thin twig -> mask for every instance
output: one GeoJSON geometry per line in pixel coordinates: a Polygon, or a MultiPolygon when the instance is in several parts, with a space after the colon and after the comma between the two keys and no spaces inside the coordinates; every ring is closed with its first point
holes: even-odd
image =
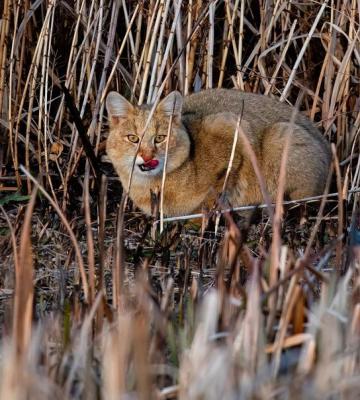
{"type": "MultiPolygon", "coordinates": [[[[309,197],[300,199],[286,201],[282,202],[282,205],[288,205],[299,204],[309,202],[320,201],[324,198],[329,198],[338,197],[338,193],[334,192],[326,195],[322,195],[314,196],[309,197]]],[[[249,205],[230,208],[216,211],[215,213],[223,214],[227,212],[237,212],[253,210],[258,209],[268,208],[270,206],[267,204],[260,204],[258,205],[249,205]]],[[[164,222],[171,222],[185,220],[200,218],[207,215],[204,213],[198,213],[196,214],[191,214],[180,216],[174,217],[164,218],[164,222]]],[[[349,194],[360,193],[360,187],[357,187],[348,191],[349,194]]],[[[275,208],[275,203],[270,203],[271,208],[275,208]]],[[[160,220],[157,220],[153,223],[156,224],[160,222],[160,220]]]]}

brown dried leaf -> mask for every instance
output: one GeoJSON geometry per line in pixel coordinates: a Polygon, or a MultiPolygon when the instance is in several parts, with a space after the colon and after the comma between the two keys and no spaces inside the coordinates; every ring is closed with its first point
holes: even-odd
{"type": "Polygon", "coordinates": [[[62,143],[60,142],[55,142],[51,145],[50,150],[50,154],[49,158],[54,161],[60,156],[62,152],[64,147],[62,143]]]}

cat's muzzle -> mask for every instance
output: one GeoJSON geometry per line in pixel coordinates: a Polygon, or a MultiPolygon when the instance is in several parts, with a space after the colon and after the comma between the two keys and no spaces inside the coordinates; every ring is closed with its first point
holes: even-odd
{"type": "Polygon", "coordinates": [[[139,167],[142,172],[150,171],[155,169],[159,164],[159,161],[154,159],[153,159],[141,164],[139,164],[139,167]]]}

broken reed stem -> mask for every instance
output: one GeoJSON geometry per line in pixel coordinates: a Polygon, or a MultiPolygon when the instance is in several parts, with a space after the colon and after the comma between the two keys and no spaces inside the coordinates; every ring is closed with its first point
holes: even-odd
{"type": "MultiPolygon", "coordinates": [[[[141,34],[141,29],[143,21],[143,4],[141,4],[139,12],[137,16],[136,30],[135,45],[135,56],[137,60],[140,46],[141,34]]],[[[139,70],[139,65],[138,68],[139,70]]]]}
{"type": "MultiPolygon", "coordinates": [[[[9,62],[9,96],[8,109],[9,139],[9,144],[12,160],[14,167],[17,180],[17,184],[18,188],[21,184],[21,181],[19,177],[18,166],[13,135],[13,124],[14,122],[12,112],[13,86],[14,86],[13,82],[14,66],[15,62],[14,58],[15,46],[15,33],[17,29],[20,9],[20,0],[18,0],[16,7],[15,17],[14,24],[14,35],[13,39],[11,43],[11,48],[9,62]]],[[[1,64],[0,75],[0,115],[1,117],[2,103],[1,105],[2,97],[2,89],[3,84],[1,83],[2,75],[5,75],[5,69],[1,64]]],[[[4,51],[6,54],[6,46],[4,49],[2,45],[3,41],[1,32],[0,45],[0,60],[2,60],[2,56],[1,51],[4,51]]],[[[7,6],[4,3],[4,14],[7,6]]],[[[3,16],[4,25],[6,24],[4,15],[3,16]]]]}
{"type": "Polygon", "coordinates": [[[213,70],[214,48],[214,29],[215,7],[214,2],[209,3],[209,33],[207,51],[208,52],[207,57],[207,75],[206,88],[212,88],[213,86],[213,70]]]}
{"type": "MultiPolygon", "coordinates": [[[[164,212],[163,208],[165,193],[166,168],[167,168],[168,155],[170,136],[172,131],[172,127],[174,114],[174,109],[173,112],[170,117],[169,122],[167,136],[166,143],[166,147],[164,164],[162,178],[161,186],[160,199],[160,233],[162,233],[164,228],[163,224],[164,212]]],[[[175,102],[174,105],[175,107],[175,102]]]]}
{"type": "MultiPolygon", "coordinates": [[[[239,28],[238,50],[238,60],[240,68],[241,68],[240,71],[237,71],[237,81],[239,86],[241,90],[244,90],[244,88],[241,69],[242,69],[243,48],[244,30],[244,18],[245,2],[241,1],[240,7],[239,28]]],[[[235,10],[234,8],[234,12],[235,14],[235,10]]]]}
{"type": "Polygon", "coordinates": [[[105,309],[106,308],[107,296],[105,284],[104,279],[104,273],[106,264],[105,259],[106,255],[105,238],[106,207],[107,201],[107,187],[108,183],[106,175],[102,175],[101,180],[100,190],[100,194],[98,200],[98,247],[99,249],[98,264],[96,272],[96,277],[97,279],[95,283],[96,293],[102,296],[103,300],[99,306],[97,310],[96,321],[96,332],[101,334],[103,330],[105,309]]]}
{"type": "Polygon", "coordinates": [[[11,0],[4,0],[3,6],[2,19],[0,38],[0,116],[2,119],[3,107],[3,102],[5,98],[4,93],[4,87],[6,79],[6,71],[7,53],[8,35],[9,31],[10,13],[11,0]]]}
{"type": "Polygon", "coordinates": [[[112,275],[112,285],[113,289],[112,294],[112,303],[115,310],[122,311],[124,304],[124,284],[125,268],[124,245],[124,217],[128,196],[127,194],[123,192],[121,202],[118,208],[116,230],[116,240],[113,252],[112,275]]]}
{"type": "MultiPolygon", "coordinates": [[[[192,68],[190,62],[190,54],[192,46],[191,45],[192,41],[191,40],[187,40],[186,46],[185,65],[185,69],[184,94],[185,96],[189,94],[189,82],[191,78],[192,68]]],[[[192,0],[189,0],[188,4],[187,23],[187,38],[189,38],[191,34],[192,28],[192,9],[193,7],[192,0]]]]}
{"type": "MultiPolygon", "coordinates": [[[[338,193],[338,227],[337,225],[338,231],[338,237],[341,237],[343,233],[344,220],[343,195],[343,189],[342,184],[341,173],[335,145],[332,142],[331,148],[333,155],[334,164],[336,177],[336,181],[338,193]]],[[[341,273],[342,250],[343,246],[342,241],[339,241],[336,248],[336,267],[339,274],[341,273]]]]}
{"type": "MultiPolygon", "coordinates": [[[[321,201],[323,199],[327,199],[339,196],[338,191],[330,194],[314,196],[300,199],[285,201],[282,202],[283,205],[299,205],[302,203],[317,201],[321,201]]],[[[248,205],[230,208],[216,211],[216,213],[224,214],[228,212],[237,212],[253,210],[267,208],[270,206],[264,203],[265,204],[253,205],[248,205]]],[[[164,218],[164,222],[170,222],[186,220],[200,218],[206,216],[206,213],[197,213],[195,214],[191,214],[180,216],[174,217],[164,218]]],[[[360,187],[357,187],[352,190],[347,191],[349,194],[360,193],[360,187]]],[[[275,203],[270,203],[271,208],[275,207],[275,203]]],[[[160,220],[157,220],[153,223],[156,224],[160,222],[160,220]]]]}
{"type": "Polygon", "coordinates": [[[33,302],[34,293],[33,276],[34,271],[33,266],[33,259],[31,237],[31,228],[32,224],[31,220],[35,205],[37,193],[37,187],[34,187],[30,200],[27,207],[23,223],[19,245],[18,258],[18,266],[17,270],[18,274],[15,278],[15,293],[13,317],[13,336],[18,356],[21,358],[25,356],[30,340],[32,328],[33,302]]]}
{"type": "Polygon", "coordinates": [[[98,215],[98,224],[99,246],[99,268],[97,276],[98,276],[98,292],[105,290],[104,283],[105,254],[105,230],[106,214],[107,194],[108,180],[106,175],[102,175],[99,200],[98,207],[99,210],[98,215]]]}
{"type": "Polygon", "coordinates": [[[235,131],[234,134],[233,143],[230,157],[223,186],[222,191],[222,193],[225,193],[226,188],[229,177],[233,163],[233,161],[235,154],[237,144],[239,135],[240,124],[241,122],[242,116],[241,114],[238,118],[235,131]]]}
{"type": "Polygon", "coordinates": [[[87,248],[88,256],[88,263],[89,285],[89,297],[90,305],[92,305],[94,301],[95,297],[95,284],[96,280],[95,265],[94,240],[92,230],[91,213],[90,204],[89,183],[90,165],[88,161],[87,161],[85,169],[84,186],[84,197],[83,195],[85,217],[86,231],[87,248]]]}
{"type": "MultiPolygon", "coordinates": [[[[180,7],[180,12],[179,17],[177,21],[176,28],[176,35],[177,51],[181,51],[181,54],[178,62],[179,64],[179,72],[178,76],[179,80],[178,89],[179,90],[183,93],[184,93],[184,88],[185,66],[185,60],[184,51],[181,50],[184,49],[183,33],[186,29],[183,29],[183,22],[181,9],[180,7]]],[[[177,6],[176,2],[177,3],[183,0],[176,0],[175,2],[175,6],[177,6]]]]}
{"type": "MultiPolygon", "coordinates": [[[[51,50],[51,45],[53,37],[53,32],[55,13],[55,9],[56,1],[53,4],[52,12],[49,24],[50,26],[49,33],[46,39],[46,47],[45,45],[44,50],[43,65],[44,63],[43,75],[45,75],[44,84],[44,143],[45,169],[46,175],[50,188],[52,194],[54,198],[56,197],[54,188],[50,174],[49,165],[48,148],[47,141],[49,140],[50,143],[54,143],[49,127],[50,115],[49,94],[50,90],[49,85],[50,58],[51,50]]],[[[62,174],[59,175],[62,177],[62,174]]]]}

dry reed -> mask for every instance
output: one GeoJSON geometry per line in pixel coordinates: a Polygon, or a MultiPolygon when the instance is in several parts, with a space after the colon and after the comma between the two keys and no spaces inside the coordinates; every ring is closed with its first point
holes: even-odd
{"type": "MultiPolygon", "coordinates": [[[[359,130],[360,0],[319,1],[260,0],[254,3],[243,0],[146,0],[142,1],[98,0],[4,0],[0,24],[0,296],[0,399],[99,399],[135,398],[144,399],[327,398],[356,399],[360,394],[360,311],[359,296],[360,238],[359,195],[360,185],[359,130]],[[136,103],[153,103],[149,121],[161,96],[177,89],[185,95],[210,87],[234,88],[274,96],[294,105],[309,116],[333,145],[334,186],[329,175],[324,196],[296,201],[282,202],[287,155],[284,151],[277,203],[271,206],[257,162],[240,124],[233,136],[247,146],[264,195],[264,204],[257,211],[268,208],[255,226],[240,230],[229,210],[216,208],[207,213],[171,218],[164,217],[160,202],[160,222],[140,215],[128,201],[129,186],[122,190],[104,153],[107,131],[104,102],[108,90],[115,89],[136,103]],[[201,231],[177,221],[203,217],[201,231]],[[316,215],[313,209],[313,201],[321,202],[316,215]]],[[[234,209],[253,211],[253,206],[234,209]]],[[[162,191],[167,181],[164,173],[162,191]]]]}

